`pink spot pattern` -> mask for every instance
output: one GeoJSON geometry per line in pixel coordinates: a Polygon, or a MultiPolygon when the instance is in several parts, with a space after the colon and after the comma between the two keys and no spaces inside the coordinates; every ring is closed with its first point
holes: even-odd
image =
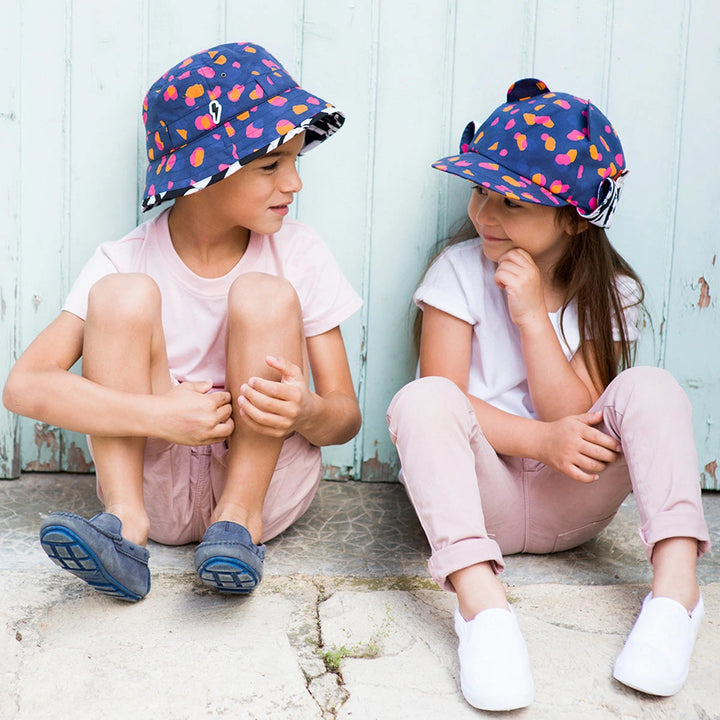
{"type": "Polygon", "coordinates": [[[302,89],[278,61],[263,48],[249,43],[226,43],[184,59],[161,76],[151,87],[143,101],[142,115],[145,126],[148,167],[143,207],[147,209],[186,192],[192,186],[203,186],[216,182],[263,152],[294,136],[296,129],[312,128],[313,146],[333,134],[342,124],[344,116],[329,103],[302,89]]]}

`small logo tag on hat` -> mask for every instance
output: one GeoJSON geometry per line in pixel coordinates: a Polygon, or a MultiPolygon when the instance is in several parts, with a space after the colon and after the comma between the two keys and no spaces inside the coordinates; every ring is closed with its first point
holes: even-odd
{"type": "Polygon", "coordinates": [[[219,123],[222,111],[222,107],[220,103],[216,100],[212,100],[209,104],[208,110],[215,124],[219,123]]]}

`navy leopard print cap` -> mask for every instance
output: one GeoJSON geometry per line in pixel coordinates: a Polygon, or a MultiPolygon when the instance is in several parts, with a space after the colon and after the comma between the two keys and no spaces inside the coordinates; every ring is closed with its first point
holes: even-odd
{"type": "Polygon", "coordinates": [[[549,206],[573,205],[581,217],[602,228],[609,227],[620,196],[623,178],[627,172],[624,153],[618,136],[607,117],[591,102],[566,93],[554,93],[540,80],[528,78],[516,82],[508,90],[506,103],[498,107],[476,131],[474,123],[469,123],[462,136],[459,154],[443,158],[432,164],[435,168],[458,176],[512,199],[549,206]]]}

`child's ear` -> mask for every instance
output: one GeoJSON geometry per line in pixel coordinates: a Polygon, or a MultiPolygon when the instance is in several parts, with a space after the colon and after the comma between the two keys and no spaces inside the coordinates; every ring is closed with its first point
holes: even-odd
{"type": "Polygon", "coordinates": [[[561,215],[561,227],[565,233],[572,237],[578,235],[586,230],[588,226],[588,221],[575,213],[566,213],[561,215]]]}

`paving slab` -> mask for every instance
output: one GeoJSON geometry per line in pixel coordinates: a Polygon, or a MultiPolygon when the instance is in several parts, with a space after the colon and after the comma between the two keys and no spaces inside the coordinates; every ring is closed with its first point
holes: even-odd
{"type": "MultiPolygon", "coordinates": [[[[636,534],[636,512],[631,497],[602,536],[574,551],[548,556],[513,556],[503,577],[527,641],[536,682],[536,700],[530,708],[500,715],[478,711],[467,705],[459,692],[456,640],[452,626],[454,596],[438,589],[427,576],[427,542],[400,485],[324,482],[307,515],[268,546],[266,576],[258,590],[248,598],[222,596],[202,585],[192,569],[193,545],[174,548],[151,544],[152,591],[142,603],[126,604],[98,594],[48,561],[36,538],[41,520],[52,509],[67,509],[88,516],[100,509],[90,476],[32,474],[0,486],[0,720],[159,718],[174,720],[233,717],[242,720],[385,720],[498,717],[544,720],[586,719],[719,720],[720,704],[717,676],[720,642],[720,558],[714,550],[699,563],[706,611],[686,687],[673,698],[649,698],[611,680],[611,667],[647,591],[650,573],[636,534]]],[[[720,494],[705,493],[703,499],[715,547],[720,545],[720,494]]]]}
{"type": "MultiPolygon", "coordinates": [[[[708,621],[702,629],[693,658],[692,671],[682,692],[671,698],[652,698],[626,688],[611,678],[612,664],[631,626],[646,588],[634,586],[565,586],[561,595],[556,585],[537,585],[511,588],[513,605],[528,646],[536,687],[535,701],[529,708],[502,714],[480,712],[468,706],[458,691],[458,668],[452,618],[455,603],[449,595],[436,591],[374,591],[367,598],[358,591],[340,590],[319,607],[324,644],[337,649],[343,682],[349,697],[337,715],[340,720],[385,720],[391,718],[455,718],[459,720],[486,717],[521,718],[529,720],[690,719],[708,720],[720,717],[720,692],[711,671],[717,665],[720,630],[716,619],[708,621]]],[[[720,583],[704,587],[707,616],[717,618],[720,611],[720,583]]]]}

